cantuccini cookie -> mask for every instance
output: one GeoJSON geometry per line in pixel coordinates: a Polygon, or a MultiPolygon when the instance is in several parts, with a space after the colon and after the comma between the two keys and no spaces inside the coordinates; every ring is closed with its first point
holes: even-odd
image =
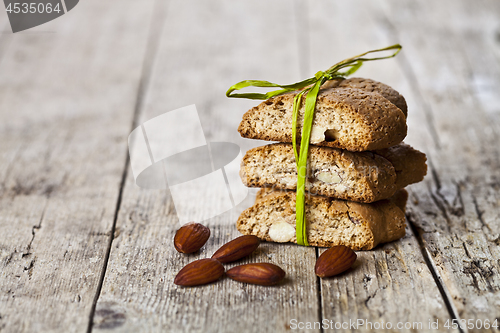
{"type": "MultiPolygon", "coordinates": [[[[400,144],[386,149],[372,152],[352,152],[334,148],[315,146],[310,146],[307,175],[306,190],[311,193],[342,199],[368,203],[389,198],[398,190],[410,184],[421,181],[427,172],[426,155],[405,144],[400,144]]],[[[296,190],[297,182],[297,168],[292,145],[288,143],[277,143],[250,149],[241,161],[240,176],[244,184],[249,187],[268,187],[285,190],[296,190]]]]}
{"type": "MultiPolygon", "coordinates": [[[[345,149],[352,151],[362,151],[388,148],[401,142],[407,134],[406,117],[402,110],[377,92],[350,87],[334,87],[320,90],[316,104],[314,118],[311,132],[310,143],[316,145],[345,149]]],[[[294,92],[278,96],[265,101],[245,113],[238,129],[241,135],[246,138],[285,142],[292,142],[292,115],[294,92]]],[[[304,101],[299,111],[297,123],[297,128],[301,129],[304,113],[304,101]]],[[[298,138],[300,138],[300,129],[298,132],[298,138]]]]}
{"type": "MultiPolygon", "coordinates": [[[[306,195],[306,213],[308,242],[311,246],[330,247],[337,245],[345,245],[354,250],[370,250],[379,244],[397,240],[405,235],[405,207],[407,199],[407,193],[404,189],[397,192],[392,198],[369,204],[344,201],[322,196],[312,195],[306,195]]],[[[237,229],[243,234],[254,235],[266,241],[281,242],[296,242],[295,215],[295,192],[263,189],[258,194],[255,204],[241,214],[237,222],[237,229]]]]}

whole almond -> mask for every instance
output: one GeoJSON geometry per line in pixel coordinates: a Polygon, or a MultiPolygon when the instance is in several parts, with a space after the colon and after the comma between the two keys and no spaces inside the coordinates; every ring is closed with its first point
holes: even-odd
{"type": "Polygon", "coordinates": [[[252,263],[248,264],[242,265],[231,268],[226,272],[227,276],[234,280],[241,282],[267,286],[270,285],[274,285],[280,282],[284,278],[286,273],[279,267],[273,264],[267,263],[252,263]]]}
{"type": "Polygon", "coordinates": [[[219,279],[223,276],[224,272],[224,268],[221,263],[216,260],[208,258],[209,259],[201,259],[190,263],[180,270],[174,280],[174,284],[182,286],[194,286],[206,284],[213,282],[219,279]]]}
{"type": "Polygon", "coordinates": [[[210,232],[209,228],[199,223],[190,222],[184,225],[177,231],[174,237],[174,246],[177,251],[183,253],[192,253],[197,251],[206,243],[210,236],[210,232]]]}
{"type": "Polygon", "coordinates": [[[342,245],[338,245],[331,248],[322,253],[318,259],[315,266],[315,271],[316,275],[322,278],[337,275],[345,271],[351,267],[356,260],[357,256],[355,252],[348,247],[342,245]]]}
{"type": "Polygon", "coordinates": [[[227,263],[235,261],[247,256],[253,252],[260,244],[260,239],[253,235],[245,235],[237,238],[227,243],[220,248],[213,254],[212,259],[215,259],[222,263],[227,263]]]}

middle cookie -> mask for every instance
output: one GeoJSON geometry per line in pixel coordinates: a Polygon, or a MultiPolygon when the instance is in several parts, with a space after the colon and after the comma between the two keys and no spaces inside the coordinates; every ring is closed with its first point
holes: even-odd
{"type": "MultiPolygon", "coordinates": [[[[371,152],[354,152],[328,147],[310,146],[309,151],[306,190],[310,193],[359,202],[369,203],[388,198],[407,185],[421,181],[425,175],[427,170],[425,154],[405,144],[400,144],[389,148],[371,152]]],[[[292,144],[286,143],[277,143],[250,149],[242,160],[240,175],[244,184],[249,187],[271,187],[275,189],[295,190],[297,185],[297,171],[292,144]]]]}

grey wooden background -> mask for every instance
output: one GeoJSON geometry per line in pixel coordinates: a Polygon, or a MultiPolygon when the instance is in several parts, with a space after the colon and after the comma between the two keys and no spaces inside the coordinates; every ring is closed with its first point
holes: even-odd
{"type": "MultiPolygon", "coordinates": [[[[0,332],[289,332],[291,321],[303,322],[365,320],[375,322],[421,322],[426,332],[429,320],[439,322],[441,332],[447,319],[494,320],[500,317],[500,193],[500,2],[492,0],[398,1],[394,0],[316,1],[241,1],[85,0],[62,18],[27,31],[12,35],[4,10],[0,10],[0,275],[0,332]],[[280,265],[287,273],[286,283],[275,287],[248,286],[226,279],[205,287],[184,289],[171,283],[177,271],[191,260],[210,256],[219,246],[238,235],[234,224],[240,211],[251,205],[251,197],[232,211],[208,221],[213,236],[199,254],[187,256],[176,253],[171,242],[178,223],[169,191],[140,190],[134,183],[128,163],[127,134],[140,123],[162,113],[196,103],[208,141],[232,141],[246,149],[263,143],[240,139],[236,129],[243,113],[257,102],[224,98],[227,87],[243,79],[262,79],[289,84],[305,78],[347,57],[398,42],[405,47],[395,60],[366,64],[357,74],[390,84],[406,97],[409,107],[409,135],[405,141],[428,154],[430,169],[424,182],[410,187],[407,237],[368,252],[359,252],[356,267],[336,279],[318,280],[313,268],[320,249],[264,243],[248,262],[268,261],[280,265]]],[[[463,328],[463,332],[498,331],[463,328]]],[[[368,328],[338,330],[369,332],[368,328]]],[[[199,210],[211,203],[199,202],[199,210]]],[[[330,331],[316,328],[306,332],[330,331]]]]}

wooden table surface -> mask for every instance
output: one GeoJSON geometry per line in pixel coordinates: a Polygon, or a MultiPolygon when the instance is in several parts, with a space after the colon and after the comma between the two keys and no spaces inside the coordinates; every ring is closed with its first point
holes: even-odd
{"type": "MultiPolygon", "coordinates": [[[[500,322],[500,141],[500,2],[492,0],[388,1],[235,1],[85,0],[63,17],[33,29],[12,35],[4,10],[0,15],[0,248],[0,332],[240,332],[331,331],[314,323],[323,321],[344,324],[338,332],[371,332],[370,326],[346,327],[348,321],[365,320],[375,324],[390,323],[397,332],[429,331],[429,321],[439,323],[439,332],[453,319],[467,320],[468,327],[450,332],[498,332],[498,328],[478,329],[479,324],[500,322]],[[236,208],[206,222],[213,235],[200,253],[187,256],[176,253],[171,240],[179,225],[169,190],[144,190],[135,185],[129,164],[127,138],[133,127],[159,114],[196,103],[207,140],[235,142],[245,150],[263,143],[240,138],[236,130],[243,113],[258,102],[225,98],[225,90],[242,79],[260,79],[283,83],[297,82],[347,57],[400,42],[404,49],[395,59],[366,64],[357,74],[390,84],[404,95],[409,106],[407,142],[428,154],[429,173],[422,183],[410,186],[405,238],[358,255],[358,263],[347,273],[332,279],[319,280],[314,273],[314,263],[322,249],[264,243],[246,262],[274,262],[288,273],[284,284],[274,287],[247,285],[226,279],[199,288],[181,288],[173,284],[174,275],[189,261],[210,256],[221,245],[239,235],[234,224],[240,212],[251,205],[255,192],[236,208]],[[407,327],[396,329],[398,321],[407,327]]],[[[200,211],[211,202],[199,202],[200,211]]]]}

